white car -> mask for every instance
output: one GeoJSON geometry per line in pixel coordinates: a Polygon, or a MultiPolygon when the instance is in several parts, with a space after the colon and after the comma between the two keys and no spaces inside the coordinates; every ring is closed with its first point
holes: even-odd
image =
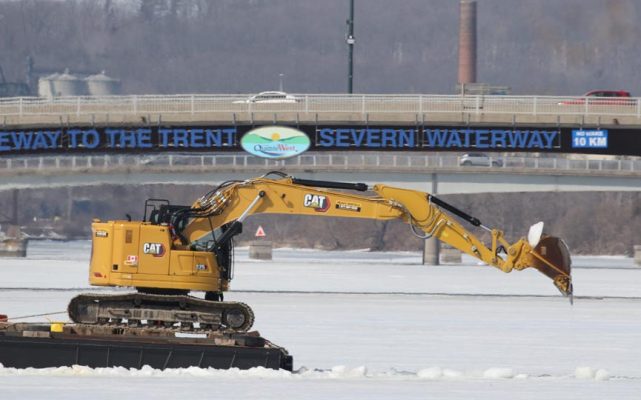
{"type": "Polygon", "coordinates": [[[234,101],[234,103],[296,103],[300,101],[297,97],[280,91],[265,91],[252,96],[245,100],[234,101]]]}
{"type": "Polygon", "coordinates": [[[459,159],[459,165],[464,166],[493,166],[499,167],[503,166],[503,161],[497,158],[493,158],[485,154],[481,153],[464,153],[459,159]]]}

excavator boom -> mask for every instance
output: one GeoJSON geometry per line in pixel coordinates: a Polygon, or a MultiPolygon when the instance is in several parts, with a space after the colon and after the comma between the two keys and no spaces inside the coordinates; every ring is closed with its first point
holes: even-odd
{"type": "MultiPolygon", "coordinates": [[[[276,172],[259,178],[229,183],[202,197],[192,205],[193,212],[201,216],[192,219],[181,235],[185,238],[199,238],[210,232],[211,228],[231,223],[240,224],[248,215],[262,213],[344,217],[383,220],[400,219],[407,223],[415,235],[425,239],[434,237],[480,260],[505,272],[533,267],[549,277],[563,294],[568,296],[572,294],[571,275],[571,262],[568,248],[562,240],[537,232],[528,240],[523,238],[511,244],[506,241],[501,230],[487,228],[477,219],[436,197],[428,193],[378,184],[370,188],[362,183],[331,182],[299,179],[276,172]],[[475,235],[464,228],[450,213],[490,233],[491,245],[487,246],[475,235]],[[267,178],[271,174],[276,174],[276,179],[267,178]],[[354,194],[355,191],[370,194],[354,194]]],[[[238,226],[229,231],[237,231],[238,226]]]]}

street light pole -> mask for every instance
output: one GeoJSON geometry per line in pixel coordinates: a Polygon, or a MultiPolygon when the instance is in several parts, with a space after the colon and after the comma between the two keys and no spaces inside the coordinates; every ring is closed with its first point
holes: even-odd
{"type": "Polygon", "coordinates": [[[348,93],[351,94],[353,93],[353,50],[355,41],[354,34],[354,0],[350,0],[350,15],[347,21],[348,29],[348,33],[346,39],[348,46],[349,55],[348,58],[348,93]]]}

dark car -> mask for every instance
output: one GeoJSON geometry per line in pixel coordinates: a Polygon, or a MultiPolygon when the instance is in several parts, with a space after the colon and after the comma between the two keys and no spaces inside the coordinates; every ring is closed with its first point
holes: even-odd
{"type": "Polygon", "coordinates": [[[619,105],[632,106],[636,105],[636,100],[632,98],[630,92],[621,90],[595,90],[587,92],[583,96],[583,98],[574,99],[560,102],[559,105],[584,105],[587,99],[589,105],[619,105]]]}

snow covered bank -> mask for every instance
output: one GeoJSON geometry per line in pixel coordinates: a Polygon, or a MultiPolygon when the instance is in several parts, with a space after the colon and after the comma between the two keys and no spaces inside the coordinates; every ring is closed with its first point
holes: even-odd
{"type": "MultiPolygon", "coordinates": [[[[425,368],[417,371],[402,371],[394,369],[380,372],[371,372],[364,366],[349,368],[345,366],[336,366],[328,370],[300,368],[293,372],[278,370],[267,369],[260,367],[243,370],[235,368],[226,370],[206,369],[194,367],[160,370],[145,366],[140,369],[129,369],[120,367],[104,368],[92,368],[76,365],[69,367],[62,367],[37,369],[33,368],[19,369],[4,367],[0,363],[0,377],[23,376],[63,376],[96,377],[147,378],[180,378],[184,376],[208,379],[268,379],[277,380],[298,379],[321,380],[366,380],[370,379],[385,380],[468,380],[491,379],[574,379],[602,381],[612,378],[607,370],[589,367],[577,367],[574,372],[570,371],[566,374],[561,375],[517,373],[511,368],[495,367],[482,370],[459,371],[455,369],[436,367],[425,368]]],[[[641,379],[640,377],[614,377],[614,379],[641,379]]]]}

